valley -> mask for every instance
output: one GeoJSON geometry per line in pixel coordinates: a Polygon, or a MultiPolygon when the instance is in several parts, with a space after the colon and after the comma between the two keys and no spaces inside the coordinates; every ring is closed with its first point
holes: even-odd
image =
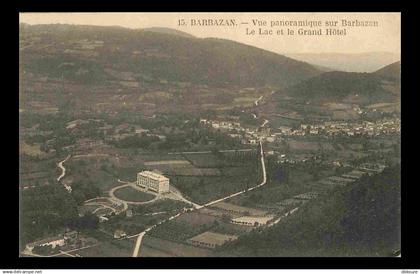
{"type": "Polygon", "coordinates": [[[358,239],[361,253],[357,253],[346,237],[351,237],[351,227],[368,222],[340,209],[344,217],[318,218],[329,224],[336,221],[346,228],[325,225],[312,216],[322,216],[333,204],[354,209],[349,193],[359,191],[362,208],[355,208],[357,213],[369,206],[368,197],[379,195],[381,179],[390,178],[384,192],[392,214],[398,211],[394,195],[398,192],[398,168],[401,163],[401,96],[400,61],[370,73],[324,71],[311,64],[236,42],[213,38],[199,38],[180,32],[160,28],[140,29],[71,25],[32,25],[20,24],[19,117],[19,186],[22,203],[20,251],[23,256],[114,257],[266,256],[268,251],[262,243],[273,249],[273,256],[295,256],[299,247],[309,256],[328,254],[333,250],[344,256],[371,255],[369,247],[382,257],[398,246],[398,239],[391,235],[379,245],[363,246],[363,238],[358,239]],[[268,243],[273,234],[286,235],[295,231],[304,238],[325,239],[338,232],[337,240],[319,240],[326,245],[300,242],[296,236],[289,242],[278,236],[273,237],[289,251],[268,243]],[[139,182],[139,174],[150,170],[155,178],[168,179],[168,190],[162,192],[139,182]],[[337,248],[341,242],[347,243],[344,249],[337,248]]]}

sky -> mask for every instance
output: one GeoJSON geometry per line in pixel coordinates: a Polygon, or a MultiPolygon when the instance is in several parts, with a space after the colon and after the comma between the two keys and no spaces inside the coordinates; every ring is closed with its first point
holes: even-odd
{"type": "MultiPolygon", "coordinates": [[[[388,52],[400,54],[401,28],[401,20],[400,13],[20,13],[20,22],[31,24],[50,24],[55,23],[105,26],[120,26],[135,29],[153,27],[162,27],[171,28],[186,32],[200,38],[211,37],[229,39],[278,53],[354,53],[377,52],[388,52]],[[297,35],[298,30],[303,27],[288,27],[296,32],[295,35],[277,35],[277,30],[282,30],[286,33],[287,27],[270,27],[271,21],[291,21],[297,20],[322,21],[322,27],[323,35],[297,35]],[[191,26],[191,18],[197,21],[202,19],[225,20],[234,19],[237,24],[233,26],[191,26]],[[338,21],[338,25],[335,29],[346,29],[346,35],[330,36],[325,36],[325,21],[338,21]],[[342,19],[346,20],[371,21],[377,21],[377,27],[345,27],[341,26],[342,19]],[[258,35],[259,28],[266,30],[272,29],[275,35],[258,35]],[[267,21],[267,26],[253,26],[253,19],[267,21]],[[180,27],[178,22],[183,18],[188,25],[180,27]],[[247,35],[247,30],[255,29],[256,35],[247,35]]],[[[310,30],[316,30],[320,27],[315,27],[310,30]]]]}

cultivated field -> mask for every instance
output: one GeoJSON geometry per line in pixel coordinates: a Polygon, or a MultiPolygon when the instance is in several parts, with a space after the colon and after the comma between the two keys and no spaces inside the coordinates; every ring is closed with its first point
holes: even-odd
{"type": "Polygon", "coordinates": [[[190,213],[184,214],[177,218],[176,217],[176,222],[183,222],[187,223],[192,226],[201,226],[205,225],[209,226],[213,225],[216,220],[218,220],[218,218],[213,216],[196,212],[192,212],[190,213]]]}
{"type": "Polygon", "coordinates": [[[135,242],[135,238],[133,239],[126,239],[118,240],[102,241],[99,245],[74,252],[84,257],[130,257],[132,254],[132,250],[134,246],[135,242]]]}
{"type": "Polygon", "coordinates": [[[224,167],[237,166],[241,164],[237,163],[228,162],[215,155],[211,153],[206,153],[208,154],[184,154],[185,159],[186,159],[191,162],[191,164],[197,167],[202,168],[213,168],[224,167]]]}
{"type": "Polygon", "coordinates": [[[156,252],[156,250],[160,252],[161,255],[170,254],[170,256],[185,257],[208,257],[212,255],[212,251],[210,250],[196,247],[186,244],[178,243],[158,238],[153,237],[146,235],[143,239],[142,246],[148,247],[148,249],[140,248],[140,257],[147,257],[156,252]]]}
{"type": "Polygon", "coordinates": [[[297,140],[288,140],[287,142],[292,150],[305,151],[316,151],[321,148],[320,147],[318,143],[318,142],[301,141],[297,140]]]}
{"type": "Polygon", "coordinates": [[[20,141],[19,148],[20,153],[25,154],[29,156],[35,157],[39,157],[41,158],[46,156],[48,154],[40,150],[40,145],[36,144],[32,145],[27,144],[26,142],[21,142],[20,141]]]}

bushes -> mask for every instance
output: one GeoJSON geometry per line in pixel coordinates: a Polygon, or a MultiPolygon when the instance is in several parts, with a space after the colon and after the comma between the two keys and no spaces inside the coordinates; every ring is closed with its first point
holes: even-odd
{"type": "Polygon", "coordinates": [[[167,199],[163,199],[165,200],[159,200],[151,204],[147,204],[135,206],[133,208],[133,212],[137,214],[143,214],[156,212],[171,211],[179,210],[186,207],[191,207],[191,205],[180,201],[178,201],[167,199]]]}
{"type": "Polygon", "coordinates": [[[86,200],[100,196],[100,190],[99,188],[94,182],[81,180],[82,181],[78,181],[74,182],[71,186],[72,190],[71,194],[77,203],[79,205],[80,205],[86,200]]]}
{"type": "Polygon", "coordinates": [[[61,184],[56,183],[52,183],[49,185],[36,187],[36,188],[21,191],[20,200],[20,206],[21,242],[24,244],[42,236],[48,234],[53,234],[58,230],[64,227],[69,220],[77,217],[77,204],[73,198],[64,188],[61,184]]]}
{"type": "Polygon", "coordinates": [[[54,253],[54,249],[49,245],[45,245],[47,246],[35,246],[32,251],[33,253],[43,255],[48,255],[54,253]]]}
{"type": "Polygon", "coordinates": [[[67,224],[70,228],[78,230],[89,229],[94,229],[98,228],[99,220],[97,216],[89,212],[84,215],[85,216],[73,218],[69,220],[67,220],[67,224]]]}
{"type": "Polygon", "coordinates": [[[148,148],[151,144],[155,142],[159,142],[159,138],[155,136],[147,136],[145,135],[140,137],[138,136],[129,136],[123,139],[116,141],[113,142],[114,145],[119,148],[148,148]]]}

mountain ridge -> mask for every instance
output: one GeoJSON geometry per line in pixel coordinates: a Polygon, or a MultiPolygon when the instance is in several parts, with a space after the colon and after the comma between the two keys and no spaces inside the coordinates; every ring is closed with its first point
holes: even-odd
{"type": "Polygon", "coordinates": [[[400,55],[395,53],[387,52],[375,52],[353,53],[345,53],[332,52],[328,53],[285,53],[283,54],[297,60],[305,61],[311,64],[321,66],[328,67],[334,70],[349,72],[373,72],[400,59],[400,55]]]}
{"type": "Polygon", "coordinates": [[[48,25],[20,25],[20,47],[23,54],[31,64],[26,69],[37,72],[37,67],[49,67],[43,73],[53,70],[63,62],[69,62],[73,59],[77,62],[85,62],[78,69],[97,72],[99,82],[110,77],[101,68],[111,67],[120,71],[129,71],[139,81],[145,78],[160,80],[212,85],[229,84],[243,86],[261,86],[270,85],[283,87],[317,75],[320,71],[308,63],[294,60],[285,56],[244,44],[224,39],[210,38],[197,38],[193,39],[177,35],[141,29],[136,30],[119,27],[90,26],[58,24],[48,25]],[[43,57],[47,56],[51,59],[45,64],[43,57]],[[42,48],[52,43],[55,47],[42,48]]]}
{"type": "Polygon", "coordinates": [[[351,98],[355,101],[362,103],[393,102],[399,98],[400,94],[400,75],[398,71],[400,60],[371,73],[332,71],[326,72],[299,83],[287,89],[287,94],[303,100],[324,101],[342,101],[351,98]]]}

